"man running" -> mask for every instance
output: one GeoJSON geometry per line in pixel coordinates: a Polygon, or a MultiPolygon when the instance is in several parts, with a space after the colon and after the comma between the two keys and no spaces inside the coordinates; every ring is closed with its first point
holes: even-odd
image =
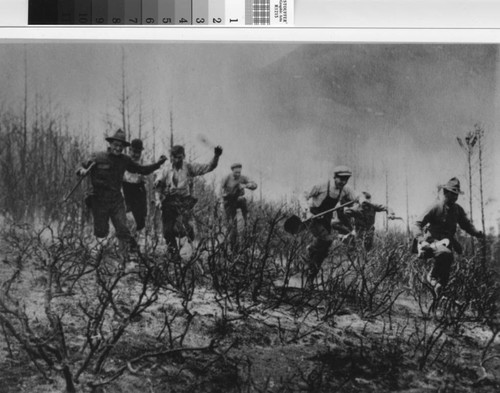
{"type": "Polygon", "coordinates": [[[412,251],[416,253],[420,247],[422,251],[422,256],[431,260],[433,264],[432,268],[427,276],[427,280],[433,290],[435,297],[439,298],[448,282],[451,269],[454,259],[453,250],[460,254],[462,253],[462,247],[455,236],[458,225],[469,234],[476,237],[484,237],[483,232],[476,229],[467,216],[464,210],[460,205],[456,203],[459,195],[464,193],[460,190],[460,182],[455,176],[442,186],[442,197],[430,206],[415,223],[413,230],[415,240],[412,251]]]}
{"type": "Polygon", "coordinates": [[[245,189],[252,190],[257,189],[257,184],[245,176],[241,174],[242,170],[242,163],[234,163],[231,167],[232,173],[227,175],[221,182],[221,194],[226,220],[228,226],[230,243],[232,248],[236,247],[238,234],[237,221],[237,210],[240,209],[244,221],[245,227],[247,222],[248,208],[245,196],[245,189]]]}
{"type": "Polygon", "coordinates": [[[158,169],[167,159],[162,155],[157,163],[145,166],[135,163],[132,158],[122,153],[125,147],[131,145],[126,140],[124,132],[120,129],[112,136],[105,139],[110,143],[107,151],[95,153],[77,171],[77,175],[84,176],[90,173],[90,180],[91,186],[87,193],[86,202],[91,209],[94,223],[94,233],[97,238],[105,238],[109,233],[109,219],[113,223],[119,243],[120,255],[125,259],[128,255],[128,245],[135,245],[126,221],[125,205],[121,190],[123,178],[125,171],[147,175],[158,169]]]}
{"type": "MultiPolygon", "coordinates": [[[[313,243],[308,246],[309,259],[307,276],[306,281],[306,287],[311,288],[324,260],[327,256],[331,245],[333,243],[332,232],[332,228],[343,234],[349,233],[352,229],[349,217],[344,213],[344,209],[337,210],[337,219],[332,222],[333,212],[327,213],[313,220],[309,227],[315,239],[313,243]]],[[[333,208],[355,200],[354,192],[346,185],[349,179],[353,175],[351,169],[346,166],[341,165],[334,168],[333,175],[333,180],[313,187],[306,197],[310,204],[310,212],[314,215],[322,213],[333,208]]]]}
{"type": "Polygon", "coordinates": [[[375,231],[375,221],[376,213],[381,212],[388,212],[388,219],[395,219],[394,213],[386,206],[381,204],[373,203],[371,199],[371,194],[365,191],[363,191],[354,206],[346,209],[346,215],[351,216],[354,221],[354,227],[357,238],[361,240],[366,251],[372,250],[375,231]]]}
{"type": "MultiPolygon", "coordinates": [[[[140,174],[126,171],[123,178],[123,193],[126,205],[126,212],[132,214],[135,224],[132,231],[135,234],[139,232],[145,227],[147,214],[147,195],[144,176],[140,174]]],[[[133,162],[139,165],[141,164],[142,151],[144,150],[142,139],[135,139],[131,141],[129,154],[133,162]]]]}
{"type": "Polygon", "coordinates": [[[163,235],[166,241],[169,255],[175,257],[179,257],[179,249],[177,244],[176,237],[182,237],[187,236],[192,242],[194,239],[194,227],[192,210],[197,201],[193,194],[193,181],[194,177],[201,176],[214,170],[218,164],[219,158],[222,154],[222,148],[218,145],[214,150],[214,156],[208,164],[190,163],[185,162],[185,151],[183,146],[176,145],[172,147],[170,154],[171,158],[171,165],[163,168],[156,174],[155,185],[155,203],[158,208],[161,208],[162,214],[163,235]]]}

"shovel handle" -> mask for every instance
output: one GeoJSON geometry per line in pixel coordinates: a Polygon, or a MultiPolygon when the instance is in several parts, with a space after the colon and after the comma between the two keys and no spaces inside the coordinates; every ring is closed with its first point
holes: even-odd
{"type": "Polygon", "coordinates": [[[315,215],[303,221],[304,223],[319,217],[329,213],[351,205],[355,203],[355,201],[354,200],[345,203],[341,205],[325,211],[315,215]]]}
{"type": "Polygon", "coordinates": [[[76,184],[64,198],[62,202],[64,203],[68,200],[78,187],[86,176],[90,170],[95,164],[95,162],[92,162],[90,166],[87,169],[87,171],[85,175],[80,177],[76,184]]]}

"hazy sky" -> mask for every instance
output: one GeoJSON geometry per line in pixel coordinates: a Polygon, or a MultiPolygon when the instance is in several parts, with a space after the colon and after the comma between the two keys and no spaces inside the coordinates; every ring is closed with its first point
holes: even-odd
{"type": "MultiPolygon", "coordinates": [[[[219,168],[207,178],[217,180],[227,173],[232,162],[241,160],[244,172],[263,185],[262,192],[265,197],[277,199],[294,194],[300,196],[314,184],[326,180],[337,163],[351,165],[356,172],[351,182],[358,191],[369,190],[379,202],[385,202],[387,173],[390,203],[398,215],[406,216],[406,178],[408,182],[410,215],[419,214],[434,198],[437,185],[456,175],[462,180],[462,189],[467,190],[466,160],[456,141],[456,136],[462,136],[480,120],[489,133],[485,150],[487,199],[498,196],[498,116],[500,104],[499,51],[468,46],[457,50],[450,58],[446,51],[411,48],[394,52],[388,47],[324,44],[321,48],[311,45],[279,44],[100,44],[80,43],[76,44],[0,44],[0,104],[19,110],[23,96],[25,48],[27,52],[30,105],[33,109],[35,93],[56,112],[67,114],[71,131],[77,133],[90,132],[96,149],[105,148],[104,134],[121,126],[118,110],[121,87],[123,53],[127,89],[130,95],[130,113],[133,137],[137,137],[139,112],[141,106],[146,149],[152,149],[152,129],[156,128],[157,154],[166,153],[169,131],[169,111],[173,111],[176,139],[186,145],[198,160],[208,160],[213,151],[200,141],[199,135],[225,148],[219,168]]],[[[492,225],[499,216],[499,201],[490,201],[487,206],[488,225],[492,225]]],[[[468,206],[466,194],[461,200],[464,207],[468,206]]]]}

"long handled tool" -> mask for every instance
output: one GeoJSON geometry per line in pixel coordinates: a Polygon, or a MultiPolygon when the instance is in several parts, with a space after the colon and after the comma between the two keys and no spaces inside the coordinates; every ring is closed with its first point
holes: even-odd
{"type": "Polygon", "coordinates": [[[62,201],[62,203],[65,203],[71,196],[79,186],[85,177],[86,177],[90,170],[95,164],[95,162],[92,162],[90,166],[86,169],[86,174],[80,177],[79,179],[73,188],[67,193],[62,201]]]}
{"type": "Polygon", "coordinates": [[[284,226],[285,231],[291,234],[297,234],[306,228],[307,224],[311,221],[317,218],[329,213],[354,204],[355,201],[349,201],[349,202],[325,211],[321,213],[315,215],[303,221],[299,217],[295,215],[291,216],[285,221],[284,226]]]}

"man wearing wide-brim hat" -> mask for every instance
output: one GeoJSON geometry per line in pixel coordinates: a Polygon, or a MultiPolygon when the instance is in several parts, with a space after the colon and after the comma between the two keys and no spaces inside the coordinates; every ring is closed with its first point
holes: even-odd
{"type": "Polygon", "coordinates": [[[131,157],[123,154],[123,149],[131,144],[126,141],[125,133],[120,129],[111,136],[105,139],[110,143],[107,151],[92,154],[90,160],[86,161],[77,171],[77,175],[84,176],[89,172],[91,186],[87,193],[86,202],[91,209],[94,223],[94,233],[97,238],[106,238],[109,233],[109,219],[113,223],[119,243],[121,255],[126,258],[129,244],[133,244],[132,236],[127,226],[124,200],[121,191],[123,178],[125,171],[147,175],[158,169],[167,159],[162,155],[157,163],[144,166],[133,161],[131,157]]]}
{"type": "Polygon", "coordinates": [[[456,203],[459,195],[463,193],[460,188],[460,182],[455,176],[445,184],[441,186],[442,192],[442,196],[426,210],[422,216],[416,221],[413,229],[413,233],[415,238],[412,251],[416,253],[419,247],[423,252],[422,256],[432,260],[433,266],[427,277],[428,282],[432,286],[435,296],[439,297],[449,281],[449,276],[454,259],[453,251],[462,254],[462,248],[455,236],[458,225],[469,234],[476,237],[483,237],[482,231],[478,231],[471,222],[462,207],[456,203]],[[450,241],[446,247],[446,242],[441,242],[446,239],[450,241]]]}
{"type": "MultiPolygon", "coordinates": [[[[327,213],[318,218],[314,219],[308,227],[315,238],[312,244],[308,246],[309,259],[306,286],[311,288],[324,260],[327,256],[331,245],[333,242],[332,231],[332,227],[342,234],[350,233],[351,228],[350,219],[345,214],[343,209],[337,210],[337,219],[332,221],[333,217],[333,213],[327,213]]],[[[352,174],[351,168],[341,165],[334,168],[333,173],[333,180],[314,186],[306,196],[310,206],[310,212],[314,215],[322,213],[326,211],[355,200],[354,192],[346,185],[352,174]]]]}

